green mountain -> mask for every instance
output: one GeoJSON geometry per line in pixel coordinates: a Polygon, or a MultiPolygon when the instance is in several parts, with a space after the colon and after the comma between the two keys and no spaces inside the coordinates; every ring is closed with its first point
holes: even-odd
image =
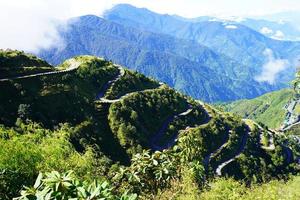
{"type": "MultiPolygon", "coordinates": [[[[159,199],[162,194],[176,190],[177,197],[187,194],[196,195],[218,176],[226,176],[241,180],[248,184],[262,183],[277,178],[288,178],[290,173],[295,174],[298,170],[296,162],[300,156],[299,145],[292,137],[268,130],[249,120],[243,120],[235,115],[219,111],[209,105],[195,100],[178,92],[166,85],[100,58],[89,56],[78,56],[65,61],[55,68],[46,63],[51,68],[47,71],[40,70],[45,64],[34,66],[37,70],[29,75],[14,73],[16,69],[25,70],[27,65],[19,62],[9,68],[12,75],[0,79],[0,198],[7,199],[18,196],[22,186],[35,186],[24,188],[19,199],[51,198],[55,199],[88,198],[121,199],[151,198],[159,199]],[[195,188],[194,192],[188,188],[195,188]],[[38,175],[40,171],[44,175],[38,175]]],[[[13,54],[32,59],[30,55],[15,51],[0,51],[8,63],[18,59],[13,54]]]]}
{"type": "Polygon", "coordinates": [[[221,107],[220,108],[228,112],[232,112],[244,118],[252,119],[257,122],[268,126],[268,127],[282,131],[292,135],[299,135],[299,131],[300,125],[299,121],[300,119],[300,101],[299,94],[292,89],[285,89],[274,92],[268,93],[262,96],[253,99],[247,100],[241,100],[229,103],[221,104],[223,103],[217,105],[221,107]]]}
{"type": "Polygon", "coordinates": [[[52,70],[51,66],[46,62],[40,59],[35,56],[14,51],[7,51],[9,52],[0,51],[0,78],[9,77],[13,77],[21,75],[31,74],[36,73],[50,71],[52,70]]]}
{"type": "Polygon", "coordinates": [[[294,94],[293,89],[285,89],[274,92],[268,93],[262,96],[253,99],[247,100],[241,100],[226,104],[222,104],[224,110],[238,114],[244,118],[248,118],[264,124],[272,128],[280,128],[281,125],[283,125],[287,112],[284,108],[287,103],[293,98],[294,94]]]}

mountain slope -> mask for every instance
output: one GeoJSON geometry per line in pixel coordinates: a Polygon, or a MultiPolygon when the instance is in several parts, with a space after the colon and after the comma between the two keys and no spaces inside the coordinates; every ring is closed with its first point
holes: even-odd
{"type": "Polygon", "coordinates": [[[70,26],[67,32],[62,33],[66,47],[63,49],[53,49],[41,52],[40,55],[44,58],[58,64],[62,60],[80,54],[88,54],[102,56],[143,73],[165,82],[171,86],[193,97],[210,101],[228,101],[234,99],[254,97],[277,88],[266,84],[260,84],[253,79],[253,72],[244,68],[239,67],[238,63],[225,56],[219,55],[207,48],[189,41],[177,39],[166,35],[150,33],[127,27],[105,20],[95,16],[87,16],[76,19],[70,26]]]}
{"type": "Polygon", "coordinates": [[[271,49],[276,59],[287,59],[290,61],[290,65],[281,73],[277,77],[277,84],[282,87],[287,81],[291,80],[295,71],[292,65],[299,55],[299,42],[280,41],[269,38],[245,26],[240,24],[208,20],[193,21],[183,20],[182,18],[166,15],[162,15],[143,9],[136,8],[132,6],[122,4],[116,6],[105,13],[104,17],[109,20],[129,26],[141,28],[141,29],[171,35],[175,37],[192,40],[209,47],[216,52],[228,56],[234,60],[238,60],[241,64],[240,66],[249,66],[255,72],[255,76],[261,73],[263,65],[269,61],[262,53],[267,49],[271,49]]]}
{"type": "Polygon", "coordinates": [[[65,42],[65,48],[51,49],[40,52],[40,56],[53,63],[58,63],[63,60],[79,54],[86,54],[102,56],[128,67],[167,83],[171,86],[195,98],[202,99],[208,101],[226,101],[238,99],[255,97],[268,91],[277,89],[279,87],[263,83],[259,83],[254,80],[254,72],[250,67],[242,66],[237,62],[224,55],[215,53],[206,47],[188,40],[177,39],[171,36],[142,31],[134,28],[126,27],[116,23],[111,22],[95,16],[85,16],[74,20],[69,27],[68,31],[61,34],[65,42]]]}
{"type": "Polygon", "coordinates": [[[285,119],[286,114],[286,110],[284,108],[287,103],[293,98],[294,94],[290,88],[266,94],[257,98],[248,100],[241,100],[224,105],[225,110],[231,112],[238,114],[244,118],[248,118],[264,124],[272,128],[280,128],[283,123],[285,119]]]}
{"type": "Polygon", "coordinates": [[[55,73],[50,72],[31,74],[31,76],[9,77],[0,80],[0,89],[5,92],[0,94],[0,145],[4,147],[0,149],[0,165],[1,175],[0,194],[10,194],[7,199],[11,199],[23,185],[32,184],[38,172],[74,170],[79,176],[89,179],[97,177],[101,180],[111,180],[116,192],[130,191],[144,197],[157,195],[158,191],[163,191],[168,188],[173,180],[179,182],[183,180],[185,169],[192,177],[193,183],[203,184],[203,177],[212,178],[216,175],[228,175],[251,182],[267,180],[284,175],[289,172],[295,172],[293,156],[299,153],[296,149],[291,150],[288,138],[263,128],[250,121],[244,121],[233,115],[219,111],[206,104],[200,103],[172,89],[163,83],[159,83],[140,74],[129,71],[120,66],[96,57],[88,56],[78,56],[64,62],[55,73]],[[265,140],[270,137],[277,149],[268,148],[269,144],[265,140]]]}

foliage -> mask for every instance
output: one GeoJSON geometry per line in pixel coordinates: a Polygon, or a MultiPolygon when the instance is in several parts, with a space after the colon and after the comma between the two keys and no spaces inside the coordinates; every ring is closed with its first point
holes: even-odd
{"type": "Polygon", "coordinates": [[[160,85],[157,82],[137,72],[126,70],[124,76],[123,76],[112,85],[109,89],[106,94],[106,98],[111,99],[115,99],[128,93],[137,91],[141,91],[147,89],[151,89],[156,88],[160,85]]]}
{"type": "Polygon", "coordinates": [[[132,191],[140,193],[155,193],[159,190],[169,186],[170,184],[170,180],[178,176],[178,160],[170,151],[166,151],[162,152],[157,151],[151,154],[149,151],[144,151],[141,153],[139,153],[133,156],[131,165],[126,168],[121,168],[119,173],[116,175],[115,180],[126,185],[120,186],[126,188],[131,188],[132,191]]]}
{"type": "Polygon", "coordinates": [[[54,68],[46,62],[40,59],[33,55],[29,54],[25,54],[25,53],[21,51],[11,50],[1,50],[0,48],[0,78],[17,77],[15,76],[26,75],[50,71],[54,71],[54,68]]]}
{"type": "Polygon", "coordinates": [[[128,153],[132,155],[139,152],[142,149],[138,146],[149,147],[149,143],[151,139],[167,119],[178,113],[183,111],[187,104],[184,98],[173,90],[165,86],[165,87],[149,91],[145,91],[133,94],[130,95],[119,102],[114,103],[110,108],[108,117],[111,130],[119,140],[121,145],[128,149],[128,153]]]}
{"type": "Polygon", "coordinates": [[[102,182],[94,181],[93,183],[85,182],[77,179],[74,175],[72,171],[61,174],[55,170],[50,173],[46,173],[44,178],[42,173],[39,174],[33,187],[25,187],[25,190],[21,190],[21,196],[14,199],[18,200],[41,199],[69,199],[73,198],[80,199],[90,199],[113,200],[117,199],[124,200],[135,200],[138,196],[134,194],[129,194],[125,193],[120,196],[113,194],[113,189],[108,182],[102,182]]]}
{"type": "Polygon", "coordinates": [[[296,200],[300,198],[299,186],[300,186],[300,176],[295,176],[290,180],[286,182],[280,181],[272,181],[268,183],[260,185],[254,185],[249,188],[242,183],[231,179],[218,179],[212,182],[209,188],[204,191],[197,199],[210,200],[222,200],[226,199],[231,200],[241,200],[239,199],[248,200],[258,199],[265,200],[276,200],[280,199],[285,200],[296,200]]]}
{"type": "MultiPolygon", "coordinates": [[[[50,76],[36,77],[28,79],[22,79],[6,82],[0,82],[0,88],[1,92],[0,97],[0,123],[1,123],[7,126],[13,126],[17,119],[20,105],[26,105],[30,108],[30,112],[27,112],[31,120],[41,123],[48,128],[52,128],[60,123],[64,123],[67,122],[75,125],[83,121],[94,117],[95,111],[93,102],[104,84],[116,74],[118,70],[108,62],[98,58],[86,56],[76,57],[75,60],[81,63],[79,69],[74,72],[58,74],[54,74],[50,76]]],[[[70,59],[61,65],[64,66],[69,66],[70,59]]]]}
{"type": "Polygon", "coordinates": [[[278,91],[269,93],[251,100],[241,100],[227,104],[224,104],[223,107],[226,111],[229,111],[237,114],[245,118],[251,119],[265,124],[269,127],[274,128],[279,128],[284,120],[286,112],[283,108],[294,95],[293,91],[289,89],[286,89],[278,91]]]}
{"type": "MultiPolygon", "coordinates": [[[[164,85],[157,88],[151,88],[159,83],[133,72],[129,72],[112,86],[112,97],[127,93],[117,102],[110,103],[97,100],[97,96],[105,84],[117,76],[119,70],[110,62],[90,56],[80,56],[73,58],[81,64],[77,70],[46,76],[0,82],[0,193],[1,198],[10,199],[16,196],[23,185],[33,185],[39,172],[58,171],[48,175],[59,182],[57,188],[48,185],[47,178],[43,179],[34,190],[29,188],[22,194],[28,195],[32,191],[35,195],[43,191],[49,191],[49,195],[73,195],[73,190],[78,182],[81,189],[75,191],[89,193],[91,188],[101,187],[105,180],[112,180],[113,190],[111,185],[96,191],[106,191],[112,195],[122,194],[129,190],[140,195],[144,198],[159,198],[172,193],[182,199],[187,198],[197,199],[206,182],[214,178],[216,168],[229,159],[236,157],[231,163],[224,167],[224,174],[251,184],[270,180],[274,177],[287,179],[287,173],[296,173],[297,168],[290,156],[299,155],[299,144],[282,137],[274,137],[275,150],[266,150],[261,147],[260,135],[266,133],[267,127],[258,128],[255,123],[247,120],[247,124],[237,116],[217,110],[209,106],[195,101],[164,85]],[[80,179],[88,181],[73,181],[73,175],[61,174],[70,170],[74,171],[80,179]],[[155,151],[155,145],[166,146],[164,151],[155,151]],[[92,180],[96,177],[101,185],[93,185],[92,180]],[[71,187],[60,193],[61,185],[71,187]],[[134,84],[144,83],[139,87],[135,87],[134,84]],[[288,151],[288,145],[292,148],[293,152],[288,151]]],[[[67,60],[59,67],[66,70],[72,60],[67,60]]]]}
{"type": "Polygon", "coordinates": [[[55,132],[44,129],[38,125],[32,124],[26,125],[22,124],[18,131],[11,129],[1,129],[2,138],[0,140],[0,168],[1,172],[0,181],[0,194],[5,194],[11,197],[16,194],[23,184],[30,185],[33,181],[39,171],[47,171],[56,170],[62,172],[73,169],[79,176],[88,178],[96,174],[102,175],[101,168],[97,167],[106,163],[101,160],[96,159],[95,155],[92,149],[88,149],[82,154],[76,152],[69,140],[68,135],[73,129],[65,125],[55,132]]]}

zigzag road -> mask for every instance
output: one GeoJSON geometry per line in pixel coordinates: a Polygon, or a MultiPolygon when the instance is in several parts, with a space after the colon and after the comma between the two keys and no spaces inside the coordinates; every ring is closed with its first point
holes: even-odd
{"type": "Polygon", "coordinates": [[[284,132],[289,130],[295,126],[300,125],[300,121],[298,122],[297,122],[286,127],[280,130],[284,132]]]}
{"type": "MultiPolygon", "coordinates": [[[[185,116],[191,113],[193,110],[192,106],[189,103],[185,111],[181,113],[171,116],[164,122],[162,126],[156,134],[155,133],[151,140],[151,149],[159,151],[170,148],[171,147],[176,143],[176,138],[177,140],[180,131],[171,138],[169,140],[166,144],[162,145],[158,145],[159,141],[162,139],[170,124],[172,122],[176,119],[180,117],[185,116]]],[[[204,104],[200,104],[203,108],[206,113],[207,116],[206,121],[204,121],[202,125],[208,124],[211,118],[210,114],[207,111],[204,106],[204,104]]],[[[186,127],[185,131],[186,130],[192,129],[194,127],[186,127]]]]}
{"type": "Polygon", "coordinates": [[[209,154],[208,155],[204,157],[203,162],[204,167],[206,171],[208,170],[208,166],[211,159],[211,158],[221,151],[221,150],[227,146],[229,141],[229,135],[230,131],[226,132],[228,133],[224,142],[221,146],[214,151],[209,154]]]}
{"type": "Polygon", "coordinates": [[[188,115],[188,114],[192,112],[193,110],[191,105],[188,105],[186,110],[184,112],[171,116],[164,122],[162,126],[156,134],[155,133],[153,137],[151,140],[151,149],[154,150],[160,151],[164,149],[166,149],[170,147],[174,144],[177,137],[176,135],[176,138],[172,138],[168,143],[162,146],[157,145],[157,144],[159,141],[164,135],[164,134],[168,128],[169,124],[173,121],[179,117],[188,115]]]}
{"type": "MultiPolygon", "coordinates": [[[[193,110],[191,105],[188,105],[186,110],[184,112],[180,113],[174,115],[169,117],[163,124],[162,126],[156,134],[155,133],[153,137],[151,140],[151,148],[154,150],[161,150],[166,149],[174,145],[175,142],[178,135],[170,139],[170,141],[166,144],[162,146],[157,145],[158,141],[162,138],[168,127],[171,122],[180,117],[185,116],[192,112],[193,110]]],[[[109,88],[113,86],[114,83],[118,80],[125,74],[123,68],[119,67],[120,72],[116,78],[115,78],[104,85],[101,91],[96,98],[98,102],[103,103],[113,103],[121,101],[124,98],[132,94],[136,93],[138,92],[134,92],[128,93],[116,99],[108,99],[104,98],[105,94],[109,88]]],[[[152,89],[147,89],[142,92],[154,90],[152,89]]],[[[161,83],[160,81],[160,88],[163,84],[162,81],[161,83]]],[[[207,122],[204,122],[208,124],[209,118],[207,122]]],[[[207,115],[209,116],[208,112],[207,115]]]]}
{"type": "Polygon", "coordinates": [[[113,86],[113,84],[117,81],[123,76],[125,75],[125,71],[121,66],[117,66],[119,71],[118,75],[112,80],[108,81],[102,88],[102,89],[99,93],[96,99],[107,103],[113,103],[116,101],[112,100],[111,100],[103,98],[108,89],[113,86]]]}
{"type": "Polygon", "coordinates": [[[222,163],[217,167],[216,172],[217,175],[220,176],[222,175],[222,169],[237,158],[243,151],[247,142],[247,141],[249,134],[249,130],[243,135],[241,144],[238,150],[235,155],[235,156],[228,160],[222,163]]]}
{"type": "Polygon", "coordinates": [[[66,69],[58,71],[54,71],[41,73],[34,74],[21,76],[13,77],[2,79],[0,79],[0,82],[8,81],[11,80],[22,79],[36,77],[40,76],[44,76],[48,75],[64,73],[73,71],[77,69],[80,65],[81,63],[75,60],[76,59],[71,59],[69,60],[70,64],[69,67],[66,69]]]}

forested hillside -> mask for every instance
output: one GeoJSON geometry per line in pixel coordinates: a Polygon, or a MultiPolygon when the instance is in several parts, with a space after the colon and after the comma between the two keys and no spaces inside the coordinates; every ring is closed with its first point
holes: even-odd
{"type": "MultiPolygon", "coordinates": [[[[16,51],[1,51],[6,63],[11,63],[10,72],[0,80],[0,197],[5,200],[20,196],[19,199],[36,199],[40,198],[65,199],[77,198],[88,199],[168,199],[171,195],[178,199],[196,199],[202,194],[208,199],[215,199],[210,197],[215,187],[208,188],[215,182],[215,177],[230,177],[242,183],[233,182],[231,179],[225,180],[232,185],[244,184],[256,188],[256,183],[266,183],[275,179],[289,179],[289,175],[296,175],[300,169],[297,163],[300,153],[299,144],[293,138],[263,127],[249,120],[244,120],[233,114],[222,112],[207,104],[197,101],[171,88],[167,85],[103,59],[91,56],[78,56],[67,60],[55,68],[43,61],[38,60],[42,65],[36,64],[36,70],[31,75],[14,74],[15,69],[27,68],[15,55],[31,60],[32,56],[16,51]],[[38,70],[44,66],[50,67],[48,71],[38,70]]],[[[4,59],[0,57],[0,68],[4,67],[4,59]]],[[[228,193],[221,190],[221,194],[228,195],[228,193]]],[[[242,185],[241,190],[248,190],[242,185]]]]}

